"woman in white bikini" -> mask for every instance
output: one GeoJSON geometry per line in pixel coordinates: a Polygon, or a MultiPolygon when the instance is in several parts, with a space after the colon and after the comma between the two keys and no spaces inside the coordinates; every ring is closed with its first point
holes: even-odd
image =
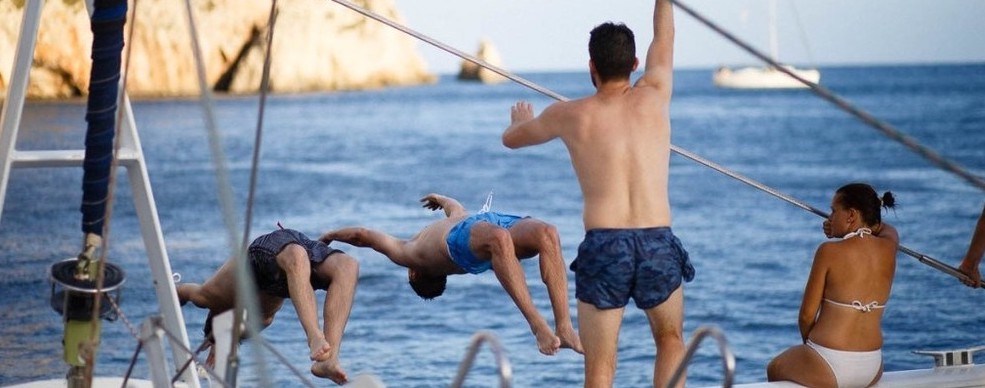
{"type": "Polygon", "coordinates": [[[805,290],[799,316],[799,326],[804,344],[791,347],[772,360],[767,368],[768,381],[786,380],[810,387],[866,387],[875,384],[882,375],[882,344],[881,319],[889,297],[895,271],[899,238],[895,228],[881,221],[881,208],[893,208],[895,200],[888,191],[881,198],[870,185],[859,183],[852,183],[839,188],[832,199],[830,215],[823,225],[824,235],[841,239],[823,242],[817,249],[805,290]]]}

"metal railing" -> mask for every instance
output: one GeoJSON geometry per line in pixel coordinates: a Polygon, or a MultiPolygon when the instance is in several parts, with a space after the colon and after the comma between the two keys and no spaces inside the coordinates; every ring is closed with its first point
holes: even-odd
{"type": "Polygon", "coordinates": [[[733,384],[735,367],[736,363],[734,355],[731,351],[723,332],[715,326],[702,326],[695,331],[689,344],[686,353],[667,386],[668,387],[675,387],[684,376],[686,367],[695,354],[698,347],[703,339],[710,336],[717,341],[722,359],[724,380],[721,386],[730,388],[733,384]]]}
{"type": "Polygon", "coordinates": [[[485,331],[479,331],[473,335],[469,347],[465,356],[459,366],[457,374],[451,386],[453,388],[458,388],[462,387],[466,376],[471,368],[479,349],[483,342],[488,343],[496,361],[500,382],[500,388],[507,388],[512,386],[512,368],[499,341],[491,332],[485,331]]]}

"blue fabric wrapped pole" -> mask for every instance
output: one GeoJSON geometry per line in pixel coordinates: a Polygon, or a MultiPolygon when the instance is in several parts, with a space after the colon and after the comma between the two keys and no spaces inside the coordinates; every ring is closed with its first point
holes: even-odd
{"type": "Polygon", "coordinates": [[[124,26],[126,21],[127,5],[126,0],[96,0],[91,21],[91,29],[93,33],[92,62],[86,118],[87,124],[82,186],[83,192],[82,204],[80,210],[82,214],[82,231],[102,236],[107,204],[109,178],[113,152],[122,51],[124,44],[124,26]]]}

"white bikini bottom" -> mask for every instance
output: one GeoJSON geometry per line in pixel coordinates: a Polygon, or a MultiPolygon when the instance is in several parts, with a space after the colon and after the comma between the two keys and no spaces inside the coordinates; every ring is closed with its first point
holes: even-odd
{"type": "Polygon", "coordinates": [[[808,340],[806,344],[819,354],[827,362],[835,377],[838,387],[865,387],[869,385],[878,373],[882,365],[881,349],[872,351],[845,351],[826,348],[808,340]]]}

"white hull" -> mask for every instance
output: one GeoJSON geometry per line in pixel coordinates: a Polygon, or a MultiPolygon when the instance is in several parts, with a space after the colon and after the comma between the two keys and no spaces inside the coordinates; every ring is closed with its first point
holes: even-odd
{"type": "MultiPolygon", "coordinates": [[[[878,383],[872,387],[891,387],[896,388],[917,387],[924,388],[931,387],[936,388],[985,387],[985,364],[977,364],[973,365],[938,367],[931,369],[908,370],[902,371],[885,372],[878,383]]],[[[737,384],[732,386],[738,388],[794,388],[803,386],[790,382],[769,382],[765,383],[737,384]]]]}
{"type": "MultiPolygon", "coordinates": [[[[787,74],[775,68],[769,67],[749,67],[734,69],[723,67],[716,71],[713,77],[713,81],[716,86],[724,88],[743,89],[782,89],[807,88],[808,86],[787,74]]],[[[815,69],[798,69],[790,67],[786,68],[801,78],[816,84],[820,82],[820,72],[815,69]]]]}

